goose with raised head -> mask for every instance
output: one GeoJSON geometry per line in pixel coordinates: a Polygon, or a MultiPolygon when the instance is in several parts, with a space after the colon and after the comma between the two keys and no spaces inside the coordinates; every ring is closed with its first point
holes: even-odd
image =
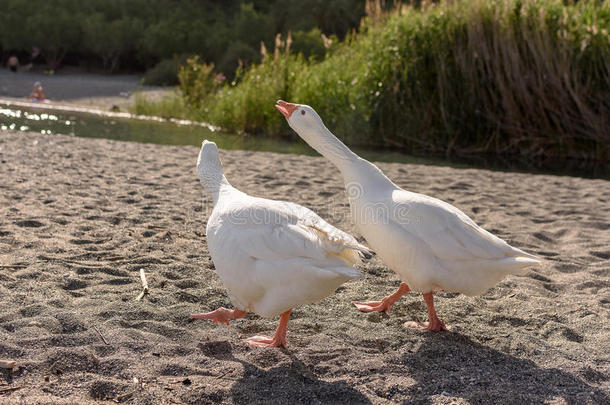
{"type": "Polygon", "coordinates": [[[352,236],[329,224],[311,210],[294,203],[264,199],[248,195],[234,188],[224,176],[217,146],[212,142],[204,141],[197,162],[199,180],[212,197],[214,206],[207,223],[206,232],[208,248],[218,274],[227,290],[235,309],[219,308],[211,312],[190,315],[196,319],[207,319],[228,324],[232,320],[244,317],[247,310],[264,317],[273,317],[281,314],[279,325],[273,337],[255,336],[245,340],[255,346],[285,346],[287,325],[292,308],[321,300],[334,292],[343,282],[363,276],[354,266],[359,263],[361,257],[370,258],[373,252],[361,244],[352,236]]]}
{"type": "Polygon", "coordinates": [[[538,258],[512,246],[480,227],[470,218],[457,208],[436,198],[404,190],[392,182],[377,166],[358,156],[328,130],[314,109],[306,105],[288,103],[280,99],[275,106],[285,117],[291,128],[314,149],[333,163],[342,173],[353,219],[358,229],[379,256],[403,281],[397,291],[379,301],[352,302],[361,312],[388,311],[401,296],[410,291],[422,293],[427,306],[429,322],[417,323],[408,321],[405,326],[436,331],[449,330],[437,316],[433,302],[433,291],[440,290],[462,293],[469,296],[479,295],[510,274],[522,274],[526,267],[541,263],[538,258]]]}

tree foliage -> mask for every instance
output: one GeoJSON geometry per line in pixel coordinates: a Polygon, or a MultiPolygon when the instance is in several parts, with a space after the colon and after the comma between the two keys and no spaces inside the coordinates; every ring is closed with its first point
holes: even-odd
{"type": "MultiPolygon", "coordinates": [[[[39,47],[48,65],[59,66],[68,52],[75,59],[98,65],[110,72],[120,69],[142,69],[150,67],[165,59],[173,59],[176,55],[197,54],[207,63],[215,63],[216,69],[231,77],[240,61],[246,64],[260,60],[260,45],[263,41],[267,47],[272,47],[277,32],[300,31],[309,32],[316,27],[327,35],[343,36],[357,25],[364,14],[364,0],[343,0],[328,2],[317,0],[303,0],[296,2],[281,0],[227,0],[221,2],[210,0],[4,0],[0,4],[0,48],[2,59],[15,52],[27,57],[34,46],[39,47]]],[[[307,56],[320,53],[319,44],[304,41],[301,51],[307,56]]]]}

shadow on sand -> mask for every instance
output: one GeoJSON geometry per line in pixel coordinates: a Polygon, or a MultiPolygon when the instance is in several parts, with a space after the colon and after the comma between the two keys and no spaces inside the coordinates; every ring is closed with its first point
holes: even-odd
{"type": "MultiPolygon", "coordinates": [[[[407,385],[395,384],[379,401],[404,401],[425,404],[433,402],[433,396],[443,395],[461,398],[470,403],[482,404],[495,403],[540,403],[550,400],[561,400],[569,404],[596,403],[610,403],[610,397],[605,391],[590,384],[583,379],[555,368],[540,368],[534,361],[515,357],[473,341],[469,337],[455,333],[441,334],[426,334],[422,337],[424,341],[415,352],[400,355],[389,350],[380,352],[392,375],[387,375],[398,382],[403,375],[416,383],[407,385]]],[[[217,360],[239,362],[244,366],[243,374],[232,384],[229,394],[234,402],[239,404],[264,403],[334,403],[367,404],[373,403],[360,391],[365,387],[351,386],[347,378],[341,381],[327,382],[320,378],[337,378],[333,376],[315,375],[310,371],[317,363],[314,359],[301,361],[294,356],[291,351],[282,351],[290,358],[290,362],[267,368],[262,368],[234,356],[230,342],[209,342],[204,352],[217,360]]],[[[358,360],[358,353],[354,351],[353,367],[345,369],[345,375],[354,374],[354,367],[361,370],[363,366],[358,360]]],[[[603,381],[606,377],[598,373],[598,378],[593,383],[603,381]]],[[[275,355],[269,353],[269,362],[273,364],[275,355]]]]}
{"type": "Polygon", "coordinates": [[[232,401],[237,404],[258,404],[262,403],[295,404],[328,403],[367,404],[371,403],[364,395],[352,387],[345,381],[328,382],[318,379],[303,362],[298,359],[288,350],[282,350],[291,360],[290,364],[283,364],[265,369],[236,357],[232,353],[233,348],[229,342],[215,342],[213,351],[205,350],[207,354],[219,360],[239,362],[244,366],[243,376],[234,382],[230,390],[232,401]]]}
{"type": "Polygon", "coordinates": [[[533,361],[512,356],[473,341],[469,337],[455,333],[447,334],[425,334],[425,340],[416,352],[404,354],[399,361],[409,376],[417,381],[415,385],[407,388],[403,393],[420,403],[430,403],[430,396],[441,394],[462,398],[470,403],[538,403],[551,399],[562,399],[569,404],[596,403],[610,403],[610,398],[606,392],[573,375],[555,368],[541,368],[533,361]]]}

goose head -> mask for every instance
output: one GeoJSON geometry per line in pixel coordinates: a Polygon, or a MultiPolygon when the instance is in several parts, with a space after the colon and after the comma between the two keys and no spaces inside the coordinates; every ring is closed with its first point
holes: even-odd
{"type": "Polygon", "coordinates": [[[197,163],[198,177],[203,186],[207,188],[216,188],[222,180],[223,176],[223,171],[218,149],[217,145],[213,142],[206,140],[204,140],[199,154],[197,163]]]}
{"type": "Polygon", "coordinates": [[[275,106],[285,117],[290,127],[302,137],[308,143],[328,131],[325,126],[321,118],[313,108],[307,105],[289,103],[282,100],[278,100],[275,106]]]}
{"type": "Polygon", "coordinates": [[[307,105],[289,103],[282,100],[278,100],[275,106],[285,117],[290,127],[306,142],[313,148],[332,162],[345,174],[348,169],[349,164],[360,159],[354,153],[329,131],[316,111],[311,107],[307,105]]]}

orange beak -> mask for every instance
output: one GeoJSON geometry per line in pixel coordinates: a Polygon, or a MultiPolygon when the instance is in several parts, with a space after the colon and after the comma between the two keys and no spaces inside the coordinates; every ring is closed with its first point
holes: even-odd
{"type": "Polygon", "coordinates": [[[278,100],[276,103],[275,107],[284,115],[286,119],[289,119],[291,115],[298,107],[297,105],[286,102],[282,100],[278,100]]]}

